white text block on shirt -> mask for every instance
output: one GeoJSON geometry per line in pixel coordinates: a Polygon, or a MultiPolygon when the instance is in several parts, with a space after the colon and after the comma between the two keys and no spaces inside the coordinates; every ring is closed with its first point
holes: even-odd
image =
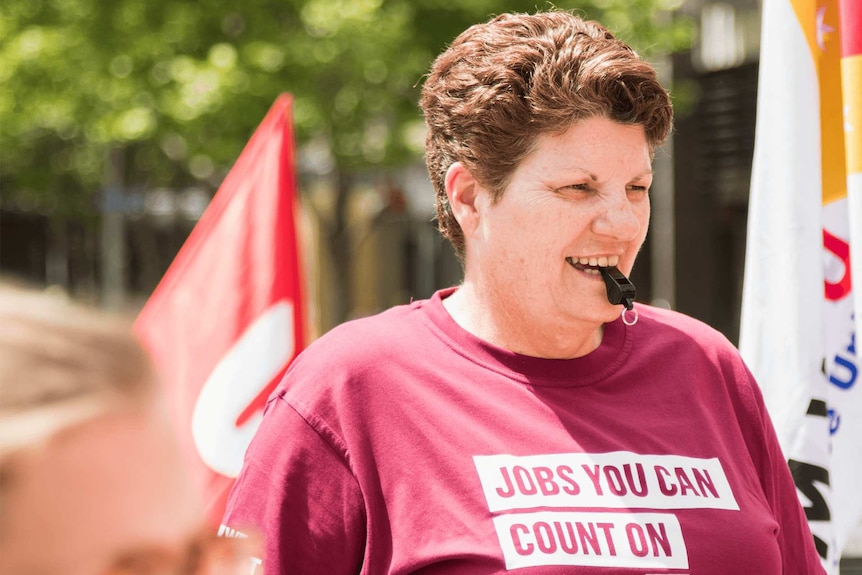
{"type": "Polygon", "coordinates": [[[594,453],[568,453],[522,456],[504,455],[473,456],[474,461],[491,512],[542,507],[626,509],[633,508],[658,509],[694,509],[701,508],[735,510],[739,508],[720,462],[717,458],[705,459],[673,455],[644,455],[627,452],[594,453]]]}
{"type": "Polygon", "coordinates": [[[685,569],[689,567],[686,547],[678,520],[673,514],[602,512],[548,512],[506,514],[494,518],[494,524],[508,569],[549,565],[565,565],[651,569],[685,569]]]}

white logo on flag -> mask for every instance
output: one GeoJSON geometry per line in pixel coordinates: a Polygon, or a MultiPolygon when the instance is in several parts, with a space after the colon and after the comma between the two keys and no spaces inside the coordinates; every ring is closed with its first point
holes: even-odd
{"type": "Polygon", "coordinates": [[[257,413],[238,428],[234,423],[245,408],[278,373],[293,356],[295,347],[293,332],[293,304],[287,300],[281,300],[266,310],[252,323],[218,363],[203,386],[197,400],[192,419],[192,432],[196,447],[204,463],[213,470],[228,477],[235,477],[239,474],[245,452],[262,419],[262,413],[257,413]]]}

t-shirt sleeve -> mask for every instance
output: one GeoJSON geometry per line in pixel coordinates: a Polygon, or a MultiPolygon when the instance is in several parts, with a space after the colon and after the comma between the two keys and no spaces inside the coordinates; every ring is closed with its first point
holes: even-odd
{"type": "Polygon", "coordinates": [[[747,440],[753,460],[758,469],[765,496],[779,527],[778,542],[782,558],[784,575],[815,575],[825,573],[803,510],[799,501],[796,488],[760,390],[749,371],[744,366],[738,369],[738,376],[744,380],[744,400],[753,416],[747,440]]]}
{"type": "Polygon", "coordinates": [[[225,528],[242,532],[252,531],[263,537],[264,546],[263,567],[265,573],[355,575],[362,565],[366,527],[363,500],[358,484],[347,463],[346,455],[323,430],[316,429],[280,397],[272,398],[261,425],[247,451],[243,468],[229,496],[223,522],[225,528]]]}

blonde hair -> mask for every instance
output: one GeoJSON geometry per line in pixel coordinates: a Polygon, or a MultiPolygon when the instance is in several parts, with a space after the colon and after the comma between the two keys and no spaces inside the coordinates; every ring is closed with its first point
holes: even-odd
{"type": "Polygon", "coordinates": [[[37,446],[64,430],[107,413],[139,407],[156,387],[149,357],[134,337],[128,320],[56,297],[0,282],[0,468],[5,467],[8,457],[19,450],[37,446]]]}

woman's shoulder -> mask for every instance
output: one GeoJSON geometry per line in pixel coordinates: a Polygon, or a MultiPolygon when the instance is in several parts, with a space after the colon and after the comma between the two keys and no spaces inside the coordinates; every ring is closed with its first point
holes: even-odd
{"type": "Polygon", "coordinates": [[[370,358],[396,352],[398,348],[417,336],[417,332],[421,325],[421,302],[395,306],[375,314],[349,320],[334,327],[310,344],[303,354],[321,355],[333,360],[333,356],[357,359],[370,358]]]}
{"type": "Polygon", "coordinates": [[[641,305],[639,309],[639,321],[635,326],[635,337],[643,337],[658,345],[669,346],[681,352],[685,350],[696,350],[718,362],[725,364],[742,365],[743,361],[736,346],[722,332],[703,321],[680,312],[655,306],[641,305]]]}
{"type": "MultiPolygon", "coordinates": [[[[639,321],[635,327],[642,326],[641,336],[645,347],[654,351],[658,348],[662,348],[673,357],[673,361],[686,366],[688,370],[704,369],[711,373],[718,374],[732,395],[744,400],[748,412],[756,411],[756,406],[760,401],[757,386],[737,347],[720,331],[702,321],[682,313],[667,309],[648,306],[641,306],[639,321]]],[[[699,378],[701,382],[712,381],[712,378],[699,378]]]]}
{"type": "Polygon", "coordinates": [[[279,388],[308,388],[308,393],[316,394],[325,390],[335,390],[348,385],[354,388],[364,380],[374,379],[374,374],[385,370],[400,358],[407,357],[417,349],[421,349],[425,331],[421,318],[421,302],[393,307],[377,314],[350,320],[333,328],[318,338],[298,354],[289,367],[279,388]]]}
{"type": "Polygon", "coordinates": [[[646,305],[638,305],[639,315],[639,321],[645,321],[653,330],[660,330],[669,334],[676,333],[681,337],[693,338],[720,345],[728,345],[732,347],[731,343],[725,335],[717,329],[703,321],[678,311],[661,307],[646,305]]]}

